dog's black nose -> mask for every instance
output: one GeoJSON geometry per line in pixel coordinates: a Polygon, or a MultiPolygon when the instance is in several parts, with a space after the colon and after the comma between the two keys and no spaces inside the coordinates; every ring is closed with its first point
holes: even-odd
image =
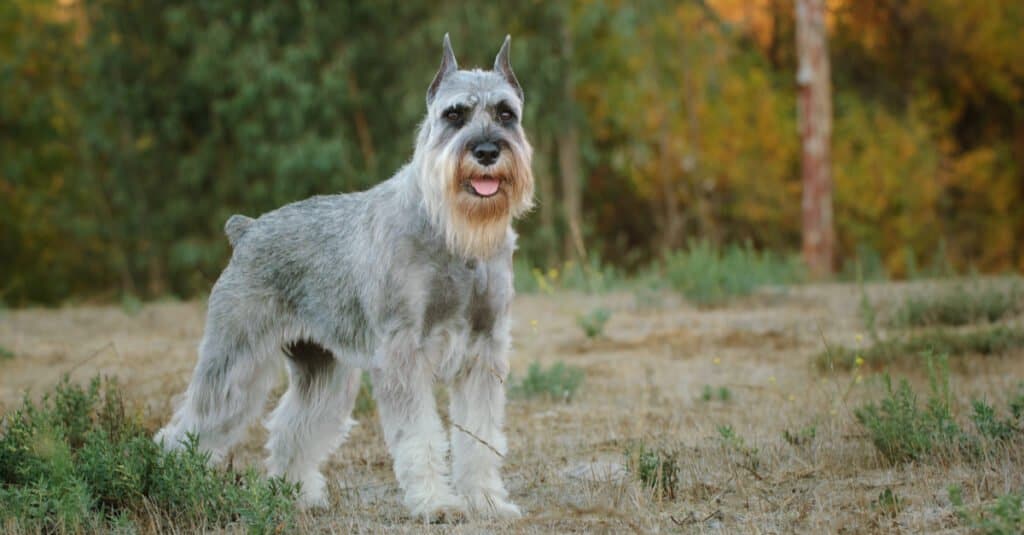
{"type": "Polygon", "coordinates": [[[477,144],[473,147],[472,152],[477,161],[482,165],[488,166],[494,163],[497,159],[500,153],[500,147],[495,143],[488,141],[477,144]]]}

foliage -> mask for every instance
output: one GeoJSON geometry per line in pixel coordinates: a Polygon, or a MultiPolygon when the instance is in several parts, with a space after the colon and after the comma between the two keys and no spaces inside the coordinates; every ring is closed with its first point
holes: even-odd
{"type": "Polygon", "coordinates": [[[209,466],[209,456],[199,451],[193,440],[181,451],[165,453],[140,423],[139,417],[126,406],[114,382],[94,379],[87,389],[64,381],[38,404],[26,400],[21,408],[5,415],[0,430],[0,524],[26,531],[65,532],[106,531],[121,527],[134,531],[144,526],[202,529],[219,529],[237,525],[252,533],[286,532],[293,523],[295,487],[277,479],[266,480],[253,470],[242,473],[209,466]]]}
{"type": "MultiPolygon", "coordinates": [[[[640,267],[700,236],[719,251],[742,242],[759,251],[795,251],[800,245],[799,151],[793,83],[795,75],[792,1],[622,2],[404,2],[391,6],[365,0],[344,3],[240,1],[10,0],[0,5],[0,224],[0,298],[12,304],[53,303],[78,295],[188,296],[206,292],[231,253],[221,227],[232,213],[259,214],[310,195],[364,189],[386,178],[410,158],[413,133],[423,116],[423,93],[437,65],[440,36],[450,31],[462,66],[488,65],[502,35],[512,33],[514,63],[527,96],[523,117],[534,146],[540,208],[519,223],[521,264],[560,268],[559,287],[600,292],[616,286],[622,270],[640,267]],[[582,178],[584,248],[567,244],[559,161],[578,153],[582,178]],[[605,265],[593,267],[594,258],[615,259],[615,277],[605,265]]],[[[915,277],[930,261],[932,271],[1024,269],[1024,220],[1016,209],[1024,202],[1021,106],[1024,9],[1018,1],[863,0],[829,11],[835,118],[832,151],[839,266],[857,259],[873,272],[915,277]]],[[[701,303],[733,295],[711,275],[695,288],[676,280],[701,303]]],[[[544,291],[542,279],[518,275],[517,288],[544,291]]]]}
{"type": "Polygon", "coordinates": [[[701,392],[700,401],[709,402],[716,399],[722,402],[729,402],[732,398],[732,392],[727,386],[721,386],[716,389],[709,385],[704,385],[701,392]]]}
{"type": "Polygon", "coordinates": [[[587,338],[594,338],[602,336],[604,328],[607,322],[611,317],[611,311],[602,307],[598,307],[586,313],[578,315],[576,319],[578,325],[583,331],[587,338]]]}
{"type": "Polygon", "coordinates": [[[1010,404],[1011,419],[999,418],[994,407],[981,400],[973,400],[970,419],[974,429],[973,433],[960,426],[954,417],[953,399],[951,394],[948,361],[945,357],[934,359],[928,357],[928,365],[930,392],[924,407],[919,406],[916,394],[904,378],[895,389],[888,374],[883,377],[884,395],[877,403],[871,402],[855,410],[856,419],[867,431],[874,445],[887,461],[895,463],[926,459],[942,454],[956,453],[976,455],[993,445],[1007,444],[1021,433],[1013,400],[1010,404]]]}
{"type": "Polygon", "coordinates": [[[785,441],[793,446],[801,446],[809,444],[814,441],[817,435],[817,427],[814,425],[809,425],[794,431],[784,429],[782,434],[785,441]]]}
{"type": "Polygon", "coordinates": [[[644,486],[653,490],[657,499],[675,500],[679,484],[679,468],[678,463],[679,451],[663,448],[651,448],[641,441],[630,445],[625,452],[627,463],[627,469],[637,477],[644,486]]]}
{"type": "Polygon", "coordinates": [[[935,325],[946,325],[957,326],[984,321],[993,322],[1021,311],[1024,306],[1024,299],[1019,285],[1015,284],[1008,289],[994,285],[980,286],[970,289],[961,284],[951,290],[923,295],[914,295],[905,299],[893,318],[892,323],[897,326],[904,327],[935,325]]]}
{"type": "Polygon", "coordinates": [[[802,272],[796,260],[778,257],[770,252],[757,252],[750,246],[730,246],[721,251],[708,241],[692,241],[686,249],[673,252],[667,255],[664,264],[665,275],[669,283],[689,300],[702,305],[718,304],[732,297],[749,295],[759,286],[771,284],[787,284],[801,280],[802,272]]]}
{"type": "Polygon", "coordinates": [[[582,383],[584,375],[582,370],[574,366],[567,365],[560,360],[545,369],[539,362],[535,361],[528,366],[527,374],[521,380],[512,382],[509,391],[511,396],[530,399],[539,397],[543,397],[553,400],[570,402],[582,383]]]}
{"type": "Polygon", "coordinates": [[[962,522],[973,532],[989,535],[1009,535],[1024,532],[1024,491],[1007,493],[1001,496],[992,504],[981,511],[975,512],[966,507],[963,500],[962,489],[958,486],[951,486],[948,491],[950,500],[962,522]]]}
{"type": "Polygon", "coordinates": [[[848,370],[855,368],[859,359],[870,369],[879,369],[889,365],[913,365],[921,363],[921,355],[926,353],[945,354],[951,357],[959,357],[972,354],[987,355],[1000,355],[1012,350],[1024,347],[1024,330],[1014,327],[998,325],[964,332],[941,330],[924,331],[901,337],[879,340],[864,348],[854,348],[841,346],[829,347],[817,356],[815,361],[819,369],[824,371],[833,369],[848,370]]]}

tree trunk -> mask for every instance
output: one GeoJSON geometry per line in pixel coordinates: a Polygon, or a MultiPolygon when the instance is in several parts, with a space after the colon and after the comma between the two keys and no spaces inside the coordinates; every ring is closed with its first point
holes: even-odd
{"type": "MultiPolygon", "coordinates": [[[[582,237],[581,222],[582,207],[579,132],[572,111],[574,107],[574,88],[572,79],[567,69],[564,77],[563,90],[563,98],[566,121],[564,132],[558,139],[559,167],[562,187],[564,213],[569,233],[565,236],[564,249],[566,258],[576,257],[581,261],[587,259],[582,237]]],[[[572,42],[567,20],[563,20],[562,31],[562,58],[565,65],[572,65],[572,42]]]]}
{"type": "Polygon", "coordinates": [[[803,255],[812,277],[822,278],[832,274],[835,241],[833,224],[832,187],[830,168],[830,141],[832,125],[832,110],[829,60],[826,43],[825,12],[825,0],[795,0],[798,66],[797,77],[799,125],[802,147],[802,171],[803,191],[802,208],[803,230],[803,255]]]}

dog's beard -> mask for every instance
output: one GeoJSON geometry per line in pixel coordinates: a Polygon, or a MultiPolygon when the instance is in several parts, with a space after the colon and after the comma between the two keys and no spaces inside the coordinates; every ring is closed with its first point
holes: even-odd
{"type": "Polygon", "coordinates": [[[530,210],[533,202],[533,178],[529,160],[530,150],[528,144],[524,150],[504,150],[496,164],[486,167],[480,165],[467,153],[458,155],[449,149],[438,155],[431,172],[421,173],[421,188],[428,212],[444,234],[448,248],[455,253],[467,258],[487,258],[493,255],[506,240],[511,220],[530,210]]]}

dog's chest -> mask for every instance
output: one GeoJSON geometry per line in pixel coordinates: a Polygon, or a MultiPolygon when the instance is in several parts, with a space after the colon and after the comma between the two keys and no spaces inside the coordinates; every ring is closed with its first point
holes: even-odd
{"type": "Polygon", "coordinates": [[[423,336],[428,338],[436,334],[438,330],[446,331],[448,335],[456,335],[467,338],[492,335],[499,317],[507,309],[511,296],[511,276],[495,264],[471,260],[467,261],[452,261],[433,270],[427,284],[426,299],[423,316],[423,336]]]}

